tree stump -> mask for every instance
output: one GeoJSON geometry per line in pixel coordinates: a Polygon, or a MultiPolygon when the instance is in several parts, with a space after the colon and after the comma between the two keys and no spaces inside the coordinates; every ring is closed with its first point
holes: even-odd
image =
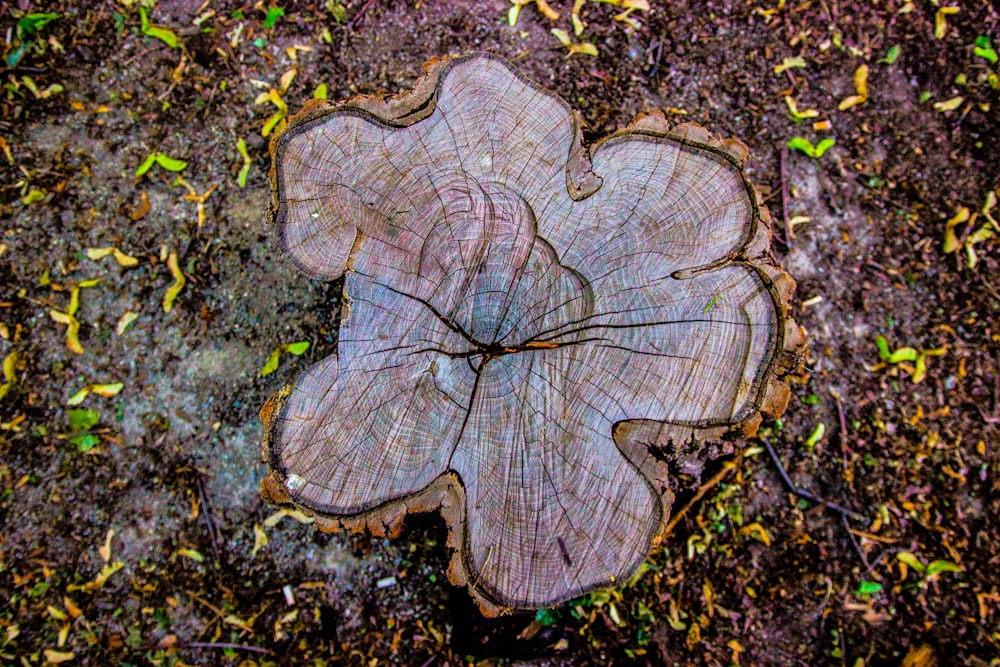
{"type": "Polygon", "coordinates": [[[786,312],[794,283],[770,258],[768,216],[742,170],[747,148],[737,141],[718,141],[694,124],[669,130],[662,114],[647,115],[589,147],[583,145],[580,119],[561,98],[522,78],[509,63],[492,55],[477,54],[432,62],[414,91],[386,100],[366,96],[336,106],[313,100],[272,143],[272,210],[288,256],[313,277],[344,280],[337,354],[315,364],[261,410],[266,432],[264,453],[271,472],[261,485],[264,499],[313,513],[322,528],[368,530],[377,535],[395,535],[408,512],[439,511],[448,524],[452,582],[467,586],[485,613],[555,605],[590,590],[625,581],[636,571],[664,530],[674,495],[662,452],[684,443],[755,431],[762,415],[778,416],[787,404],[788,388],[777,378],[790,368],[803,337],[786,312]]]}

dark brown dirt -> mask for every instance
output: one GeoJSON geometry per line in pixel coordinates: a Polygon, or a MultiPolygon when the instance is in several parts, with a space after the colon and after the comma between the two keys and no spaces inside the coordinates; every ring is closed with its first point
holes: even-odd
{"type": "MultiPolygon", "coordinates": [[[[567,56],[549,29],[571,30],[569,1],[552,0],[558,22],[526,6],[516,27],[507,25],[508,3],[467,1],[283,3],[285,14],[266,27],[268,5],[160,1],[149,19],[179,35],[178,49],[141,32],[138,3],[21,2],[1,11],[5,85],[0,102],[0,175],[0,359],[16,353],[0,418],[0,662],[14,664],[464,664],[841,665],[1000,664],[1000,452],[1000,253],[996,237],[977,242],[975,268],[963,250],[944,253],[945,223],[961,206],[977,213],[1000,183],[997,65],[973,53],[977,36],[1000,43],[997,12],[990,2],[958,3],[936,39],[934,3],[816,1],[772,2],[668,2],[632,14],[634,28],[614,19],[620,8],[588,1],[583,36],[600,54],[567,56]],[[253,102],[292,68],[298,73],[281,97],[294,112],[324,83],[332,100],[411,87],[426,59],[475,49],[497,51],[581,110],[592,139],[621,127],[637,113],[661,107],[749,145],[752,177],[768,198],[775,223],[775,250],[799,282],[796,317],[811,333],[811,357],[783,421],[763,428],[796,483],[861,515],[851,519],[790,495],[756,440],[683,520],[637,582],[532,616],[482,620],[465,591],[447,584],[444,527],[434,516],[411,519],[399,540],[323,534],[258,502],[258,410],[265,398],[309,363],[335,350],[337,286],[308,280],[283,259],[262,217],[269,197],[264,124],[277,107],[253,102]],[[139,179],[135,169],[153,151],[189,162],[181,174],[200,194],[212,186],[203,227],[174,175],[157,166],[139,179]],[[89,396],[76,408],[100,413],[88,439],[72,436],[67,399],[87,384],[124,382],[117,397],[89,396]],[[67,348],[65,327],[49,314],[69,308],[71,287],[94,277],[99,284],[79,289],[80,355],[67,348]],[[881,362],[876,337],[894,349],[945,350],[926,359],[926,378],[915,384],[913,361],[881,362]],[[173,279],[164,259],[175,251],[188,281],[169,314],[160,305],[173,279]],[[278,371],[262,378],[259,368],[279,344],[310,340],[305,357],[283,356],[278,371]],[[792,136],[837,139],[818,160],[784,148],[792,136]],[[867,102],[838,112],[862,63],[869,66],[867,102]],[[140,260],[133,268],[88,258],[85,249],[114,246],[140,260]],[[784,95],[832,123],[826,132],[790,118],[784,95]],[[16,26],[28,12],[55,12],[59,17],[29,33],[16,26]],[[247,143],[251,164],[246,188],[237,185],[239,137],[247,143]],[[800,55],[806,66],[775,74],[774,65],[800,55]],[[95,582],[106,561],[123,565],[98,586],[95,582]],[[139,316],[123,334],[114,331],[126,310],[139,316]],[[39,99],[23,77],[43,91],[56,83],[64,88],[39,99]],[[809,217],[786,239],[784,220],[809,217]],[[932,106],[962,96],[954,111],[932,106]],[[269,539],[254,553],[256,529],[269,539]],[[144,192],[150,212],[135,216],[144,192]]],[[[988,224],[981,214],[954,227],[960,244],[988,224]]],[[[718,460],[695,485],[728,464],[718,460]]]]}

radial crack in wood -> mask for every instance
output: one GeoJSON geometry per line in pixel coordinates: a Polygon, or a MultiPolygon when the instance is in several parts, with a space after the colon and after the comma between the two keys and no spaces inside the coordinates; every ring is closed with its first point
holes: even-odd
{"type": "Polygon", "coordinates": [[[778,377],[793,366],[804,335],[786,314],[793,283],[770,258],[768,216],[741,170],[747,149],[737,141],[718,141],[697,125],[669,129],[662,114],[650,114],[590,147],[583,145],[579,118],[560,98],[531,83],[498,57],[477,54],[432,62],[413,92],[389,99],[361,98],[340,105],[311,102],[272,143],[273,218],[279,226],[287,255],[314,277],[344,280],[337,355],[325,358],[272,398],[261,414],[266,426],[264,453],[272,471],[261,487],[265,499],[311,512],[325,529],[349,528],[394,535],[408,512],[439,511],[448,523],[452,582],[466,584],[485,612],[549,606],[631,577],[657,541],[669,517],[673,485],[662,452],[678,444],[755,431],[761,414],[781,414],[789,393],[778,377]]]}

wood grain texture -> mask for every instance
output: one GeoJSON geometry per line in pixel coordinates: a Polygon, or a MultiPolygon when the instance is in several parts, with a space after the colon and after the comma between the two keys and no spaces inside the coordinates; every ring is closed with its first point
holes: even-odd
{"type": "Polygon", "coordinates": [[[767,216],[741,170],[747,149],[737,142],[719,142],[694,125],[668,130],[662,114],[649,115],[589,148],[582,144],[579,119],[560,98],[525,80],[500,58],[478,54],[433,63],[413,92],[392,99],[361,98],[336,106],[311,102],[272,143],[273,214],[289,257],[314,277],[345,279],[337,354],[311,367],[295,384],[276,395],[262,414],[267,432],[264,450],[272,471],[261,490],[267,499],[309,510],[329,529],[344,527],[392,534],[408,511],[440,511],[449,523],[453,582],[465,583],[486,612],[548,606],[627,578],[638,568],[665,525],[673,497],[666,465],[652,454],[682,440],[715,437],[727,429],[753,431],[762,413],[781,414],[788,391],[776,377],[792,365],[803,336],[785,312],[794,283],[770,260],[767,216]]]}

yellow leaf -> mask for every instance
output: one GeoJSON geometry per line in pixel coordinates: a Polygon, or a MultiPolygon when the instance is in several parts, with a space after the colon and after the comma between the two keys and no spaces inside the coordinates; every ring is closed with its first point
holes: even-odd
{"type": "Polygon", "coordinates": [[[262,548],[268,544],[268,539],[263,527],[259,524],[254,524],[255,543],[252,552],[252,556],[255,557],[262,548]]]}
{"type": "Polygon", "coordinates": [[[294,67],[284,73],[280,78],[280,85],[279,89],[281,93],[285,93],[287,91],[295,77],[297,72],[294,67]]]}
{"type": "Polygon", "coordinates": [[[559,20],[560,14],[549,6],[546,0],[536,0],[537,7],[542,14],[551,20],[559,20]]]}
{"type": "Polygon", "coordinates": [[[968,265],[970,269],[975,268],[978,262],[978,257],[973,246],[979,243],[991,239],[996,235],[989,225],[985,224],[971,234],[967,238],[964,245],[968,260],[968,265]]]}
{"type": "Polygon", "coordinates": [[[50,310],[50,316],[55,322],[62,324],[69,324],[70,316],[65,313],[52,309],[54,310],[50,310]]]}
{"type": "Polygon", "coordinates": [[[72,584],[67,587],[67,592],[80,591],[90,593],[101,588],[112,575],[124,567],[123,561],[115,561],[114,563],[106,564],[96,578],[92,581],[82,585],[72,584]]]}
{"type": "Polygon", "coordinates": [[[80,289],[79,286],[73,286],[70,291],[70,303],[66,312],[71,317],[75,315],[79,307],[79,293],[80,289]]]}
{"type": "Polygon", "coordinates": [[[288,110],[287,105],[282,98],[280,93],[273,88],[268,91],[268,98],[283,114],[287,114],[288,110]]]}
{"type": "Polygon", "coordinates": [[[114,248],[110,247],[106,247],[102,248],[87,248],[85,252],[88,258],[96,261],[112,254],[114,248]]]}
{"type": "Polygon", "coordinates": [[[113,528],[107,532],[104,544],[98,548],[99,554],[104,562],[109,563],[111,556],[111,543],[115,532],[113,528]]]}
{"type": "Polygon", "coordinates": [[[560,41],[563,46],[569,46],[572,42],[567,32],[564,30],[556,28],[551,29],[551,33],[560,41]]]}
{"type": "Polygon", "coordinates": [[[789,95],[784,96],[784,100],[791,116],[796,120],[799,120],[818,117],[819,112],[814,109],[809,109],[802,111],[798,110],[796,101],[789,95]]]}
{"type": "Polygon", "coordinates": [[[139,261],[138,259],[125,253],[115,247],[113,250],[113,255],[118,264],[124,267],[129,267],[138,265],[139,261]]]}
{"type": "Polygon", "coordinates": [[[180,548],[177,550],[177,554],[185,557],[200,563],[204,562],[204,557],[201,553],[194,549],[188,548],[180,548]]]}
{"type": "Polygon", "coordinates": [[[223,621],[228,624],[238,627],[248,632],[252,632],[252,627],[250,623],[232,614],[223,617],[223,621]]]}
{"type": "Polygon", "coordinates": [[[945,101],[934,103],[933,108],[940,112],[952,111],[958,109],[964,101],[963,96],[957,96],[945,101]]]}
{"type": "Polygon", "coordinates": [[[961,246],[955,233],[956,226],[960,223],[967,222],[970,218],[970,210],[966,207],[961,207],[953,217],[946,222],[945,229],[944,253],[951,253],[957,251],[961,246]]]}
{"type": "Polygon", "coordinates": [[[67,400],[67,405],[71,406],[75,406],[81,404],[86,398],[90,394],[91,390],[89,386],[83,388],[78,391],[67,400]]]}
{"type": "Polygon", "coordinates": [[[122,335],[132,322],[138,318],[138,313],[131,311],[126,311],[119,320],[116,327],[116,332],[119,336],[122,335]]]}
{"type": "Polygon", "coordinates": [[[68,324],[66,342],[69,349],[76,354],[84,354],[84,349],[79,340],[79,321],[70,316],[68,324]]]}
{"type": "Polygon", "coordinates": [[[16,364],[18,357],[17,352],[12,352],[5,357],[2,368],[4,379],[8,382],[12,384],[16,382],[16,364]]]}
{"type": "Polygon", "coordinates": [[[991,213],[992,209],[996,207],[997,203],[997,196],[995,192],[991,190],[987,194],[984,204],[981,210],[982,215],[988,220],[993,227],[995,231],[1000,232],[1000,225],[993,217],[991,213]]]}
{"type": "Polygon", "coordinates": [[[166,291],[163,298],[163,309],[165,313],[169,313],[172,309],[176,298],[182,290],[186,282],[186,278],[179,268],[178,261],[178,257],[176,251],[171,251],[168,257],[167,264],[170,271],[175,281],[166,291]]]}
{"type": "Polygon", "coordinates": [[[854,83],[857,93],[861,96],[867,99],[868,95],[867,81],[869,72],[868,64],[863,64],[856,69],[854,76],[854,83]]]}
{"type": "Polygon", "coordinates": [[[116,396],[124,387],[124,383],[113,383],[111,384],[90,384],[81,389],[68,399],[67,404],[73,406],[81,404],[89,394],[94,393],[108,398],[116,396]]]}
{"type": "Polygon", "coordinates": [[[108,398],[118,395],[124,387],[124,383],[118,382],[117,383],[103,384],[95,384],[90,387],[92,392],[101,396],[108,398]]]}
{"type": "Polygon", "coordinates": [[[580,36],[585,28],[585,25],[581,18],[580,13],[586,1],[587,0],[575,0],[571,12],[571,19],[574,29],[574,33],[576,36],[580,36]]]}
{"type": "Polygon", "coordinates": [[[259,374],[264,377],[274,372],[278,368],[280,361],[281,348],[274,349],[268,359],[262,367],[259,374]]]}
{"type": "Polygon", "coordinates": [[[774,66],[773,70],[775,74],[780,74],[788,69],[797,68],[804,68],[807,64],[805,60],[801,57],[785,57],[781,64],[774,66]]]}
{"type": "Polygon", "coordinates": [[[598,52],[594,44],[587,42],[575,44],[569,45],[568,49],[570,54],[580,54],[594,56],[594,57],[598,56],[598,52]]]}
{"type": "Polygon", "coordinates": [[[771,539],[765,528],[759,523],[755,522],[744,526],[740,531],[742,535],[752,537],[763,543],[767,546],[771,546],[771,539]]]}
{"type": "Polygon", "coordinates": [[[838,109],[842,111],[867,101],[868,97],[868,93],[867,82],[869,70],[867,64],[861,64],[854,73],[854,83],[857,94],[847,97],[839,103],[838,109]]]}
{"type": "Polygon", "coordinates": [[[79,607],[73,600],[68,597],[63,597],[63,602],[70,616],[74,619],[78,618],[82,615],[82,611],[79,607]]]}
{"type": "Polygon", "coordinates": [[[67,347],[73,352],[77,354],[83,354],[84,350],[78,339],[79,327],[79,323],[76,318],[69,314],[54,310],[50,310],[49,314],[52,319],[58,323],[67,324],[67,338],[66,336],[67,347]]]}
{"type": "Polygon", "coordinates": [[[46,649],[43,653],[46,661],[51,664],[59,664],[75,659],[75,653],[58,651],[50,649],[46,649]]]}
{"type": "Polygon", "coordinates": [[[947,21],[946,17],[949,15],[957,14],[960,8],[953,6],[939,8],[935,16],[935,24],[934,35],[936,39],[941,39],[945,36],[947,29],[947,21]]]}
{"type": "Polygon", "coordinates": [[[275,526],[286,516],[290,517],[303,524],[310,524],[314,522],[314,518],[306,515],[298,510],[282,509],[267,517],[264,522],[264,526],[270,528],[275,526]]]}
{"type": "Polygon", "coordinates": [[[57,620],[63,621],[68,618],[67,614],[58,608],[48,604],[47,609],[49,615],[57,620]]]}

